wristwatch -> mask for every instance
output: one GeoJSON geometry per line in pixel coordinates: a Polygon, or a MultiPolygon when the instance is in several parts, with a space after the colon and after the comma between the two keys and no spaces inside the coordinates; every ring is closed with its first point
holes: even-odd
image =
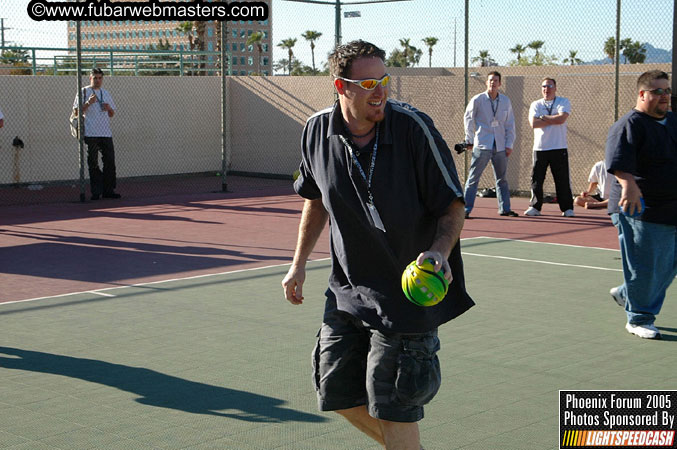
{"type": "Polygon", "coordinates": [[[538,115],[538,119],[543,120],[544,115],[540,115],[539,117],[538,115]]]}

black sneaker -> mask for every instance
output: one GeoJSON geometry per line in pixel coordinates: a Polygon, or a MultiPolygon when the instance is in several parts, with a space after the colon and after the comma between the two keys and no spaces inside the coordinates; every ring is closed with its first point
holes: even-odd
{"type": "Polygon", "coordinates": [[[103,198],[117,199],[121,198],[121,195],[117,193],[113,192],[111,193],[105,193],[103,194],[103,198]]]}
{"type": "Polygon", "coordinates": [[[466,211],[465,214],[465,219],[471,219],[470,214],[470,212],[466,211]]]}
{"type": "Polygon", "coordinates": [[[518,214],[515,212],[511,210],[509,211],[508,211],[500,213],[500,216],[517,217],[518,217],[518,214]]]}

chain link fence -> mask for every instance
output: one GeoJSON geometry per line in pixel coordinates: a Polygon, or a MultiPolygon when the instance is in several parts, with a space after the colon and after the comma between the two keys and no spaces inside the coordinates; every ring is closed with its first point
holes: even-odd
{"type": "MultiPolygon", "coordinates": [[[[468,98],[485,90],[487,72],[497,69],[503,76],[502,90],[511,100],[515,114],[517,137],[508,168],[509,186],[517,194],[529,194],[533,137],[527,118],[530,102],[541,98],[540,81],[545,76],[557,79],[557,94],[570,99],[573,110],[568,122],[572,191],[584,191],[591,166],[603,157],[606,134],[613,121],[635,105],[634,83],[641,72],[655,68],[672,72],[673,2],[658,0],[647,2],[623,1],[602,0],[593,4],[579,0],[563,0],[555,4],[522,0],[504,1],[420,0],[362,3],[316,4],[293,0],[269,0],[268,19],[213,22],[166,20],[160,17],[117,20],[114,16],[87,20],[34,21],[27,16],[26,2],[13,1],[3,5],[0,68],[0,110],[4,115],[4,127],[0,129],[0,205],[90,200],[86,152],[70,134],[67,123],[78,88],[77,63],[80,56],[81,86],[87,86],[89,69],[99,66],[104,72],[103,87],[112,94],[117,110],[112,120],[118,192],[128,198],[272,188],[287,193],[300,158],[300,134],[307,118],[335,101],[326,58],[337,40],[367,39],[387,51],[389,71],[393,76],[389,96],[410,103],[431,116],[450,146],[463,140],[463,115],[468,98]],[[652,17],[652,26],[646,26],[647,13],[652,17]],[[614,57],[618,40],[620,57],[614,57]]],[[[469,164],[468,154],[454,155],[460,177],[464,182],[469,164]]],[[[493,187],[493,173],[486,169],[479,187],[493,187]]],[[[551,194],[555,188],[549,175],[544,189],[551,194]]]]}

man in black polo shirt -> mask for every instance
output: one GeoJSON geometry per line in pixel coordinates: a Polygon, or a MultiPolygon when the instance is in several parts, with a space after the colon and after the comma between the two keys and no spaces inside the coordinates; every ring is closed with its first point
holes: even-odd
{"type": "Polygon", "coordinates": [[[637,83],[638,96],[635,108],[616,122],[609,131],[606,147],[606,164],[608,172],[615,175],[609,197],[609,211],[613,223],[618,228],[620,248],[623,264],[624,283],[609,292],[618,304],[625,307],[627,318],[626,330],[630,333],[646,339],[660,339],[660,333],[653,323],[661,309],[668,288],[677,274],[677,120],[672,112],[668,111],[671,91],[668,74],[654,69],[641,75],[637,83]],[[641,214],[634,217],[636,211],[641,214]]]}
{"type": "Polygon", "coordinates": [[[463,313],[474,304],[466,292],[459,241],[464,219],[463,193],[449,149],[429,117],[408,105],[387,99],[389,78],[384,65],[385,53],[374,45],[363,41],[354,41],[337,48],[330,57],[330,68],[339,100],[333,107],[317,113],[308,120],[302,136],[302,160],[294,189],[305,199],[294,260],[282,283],[286,299],[294,305],[302,304],[306,261],[329,218],[330,224],[332,266],[323,322],[313,356],[314,377],[320,410],[340,413],[355,426],[387,448],[420,449],[417,421],[423,418],[423,406],[433,398],[440,386],[437,327],[463,313]],[[416,259],[419,264],[429,258],[451,283],[446,298],[434,307],[421,307],[406,300],[401,288],[400,277],[407,264],[416,259]]]}

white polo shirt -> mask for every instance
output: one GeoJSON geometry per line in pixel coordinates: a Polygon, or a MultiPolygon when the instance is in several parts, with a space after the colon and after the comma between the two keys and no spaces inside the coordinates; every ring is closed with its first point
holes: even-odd
{"type": "MultiPolygon", "coordinates": [[[[101,106],[104,103],[108,103],[113,110],[116,110],[111,94],[105,89],[92,89],[91,86],[83,88],[84,92],[83,102],[86,102],[93,92],[97,95],[97,102],[90,105],[87,109],[84,115],[85,121],[85,137],[112,137],[112,132],[108,112],[103,110],[101,106]]],[[[78,108],[78,98],[76,94],[73,106],[73,108],[78,108]]]]}

